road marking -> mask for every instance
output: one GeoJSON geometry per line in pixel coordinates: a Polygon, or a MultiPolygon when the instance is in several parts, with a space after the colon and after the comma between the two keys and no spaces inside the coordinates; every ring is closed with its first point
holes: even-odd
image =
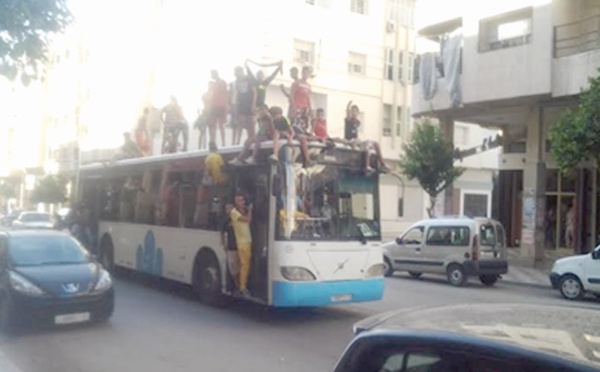
{"type": "Polygon", "coordinates": [[[5,372],[23,372],[18,368],[17,368],[0,350],[0,371],[5,372]]]}

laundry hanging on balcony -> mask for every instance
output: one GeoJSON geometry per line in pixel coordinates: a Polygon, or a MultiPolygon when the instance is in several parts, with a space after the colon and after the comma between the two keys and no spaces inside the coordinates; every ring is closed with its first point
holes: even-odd
{"type": "Polygon", "coordinates": [[[432,99],[435,95],[437,91],[437,79],[436,56],[434,53],[426,53],[420,56],[419,77],[419,83],[422,95],[424,99],[428,101],[432,99]]]}
{"type": "Polygon", "coordinates": [[[462,94],[460,82],[462,45],[462,35],[456,35],[447,39],[444,43],[442,53],[444,72],[446,84],[446,88],[450,96],[450,100],[453,106],[457,106],[461,104],[462,100],[462,94]]]}

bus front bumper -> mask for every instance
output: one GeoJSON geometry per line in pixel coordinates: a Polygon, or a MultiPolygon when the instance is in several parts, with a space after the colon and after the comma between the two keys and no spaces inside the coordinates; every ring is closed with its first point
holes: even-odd
{"type": "Polygon", "coordinates": [[[272,306],[277,307],[314,307],[359,302],[376,301],[382,299],[384,291],[384,278],[373,278],[371,279],[349,280],[325,282],[303,282],[275,281],[272,286],[272,306]]]}

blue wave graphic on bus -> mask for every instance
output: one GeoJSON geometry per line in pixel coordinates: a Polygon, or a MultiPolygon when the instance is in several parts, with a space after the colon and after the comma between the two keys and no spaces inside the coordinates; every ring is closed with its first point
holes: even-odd
{"type": "Polygon", "coordinates": [[[151,229],[146,234],[143,246],[139,245],[137,249],[136,260],[136,266],[138,271],[153,275],[159,276],[162,275],[163,257],[163,253],[161,248],[156,247],[155,237],[151,229]]]}

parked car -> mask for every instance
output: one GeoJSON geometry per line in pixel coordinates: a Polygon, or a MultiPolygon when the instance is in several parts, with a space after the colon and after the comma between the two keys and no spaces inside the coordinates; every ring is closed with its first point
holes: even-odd
{"type": "Polygon", "coordinates": [[[444,217],[445,218],[423,220],[416,223],[394,241],[383,245],[384,261],[386,268],[386,276],[391,276],[396,271],[405,271],[415,278],[419,278],[423,273],[447,275],[447,281],[456,286],[462,286],[472,276],[478,276],[483,284],[490,286],[494,285],[500,276],[508,272],[508,266],[505,233],[502,224],[495,220],[486,218],[444,217]]]}
{"type": "Polygon", "coordinates": [[[335,372],[385,372],[450,371],[456,372],[479,371],[510,372],[600,371],[600,326],[600,311],[589,309],[581,309],[572,307],[500,304],[466,304],[433,308],[421,307],[391,312],[365,319],[354,326],[356,337],[349,345],[335,368],[335,372]]]}
{"type": "Polygon", "coordinates": [[[587,254],[562,258],[555,261],[550,273],[550,279],[553,289],[559,289],[561,294],[567,299],[572,300],[578,300],[583,298],[586,293],[591,293],[600,298],[600,245],[591,252],[587,254]]]}
{"type": "Polygon", "coordinates": [[[56,231],[23,230],[0,233],[0,329],[7,331],[15,331],[24,326],[39,324],[50,324],[59,325],[91,321],[101,322],[111,318],[114,306],[114,293],[111,276],[77,241],[68,234],[56,231]]]}
{"type": "Polygon", "coordinates": [[[22,212],[21,210],[13,210],[3,217],[1,221],[1,225],[7,227],[11,227],[14,220],[16,220],[22,212]]]}
{"type": "Polygon", "coordinates": [[[48,213],[38,212],[22,212],[17,219],[12,222],[12,229],[51,229],[55,228],[57,222],[52,214],[48,213]]]}

